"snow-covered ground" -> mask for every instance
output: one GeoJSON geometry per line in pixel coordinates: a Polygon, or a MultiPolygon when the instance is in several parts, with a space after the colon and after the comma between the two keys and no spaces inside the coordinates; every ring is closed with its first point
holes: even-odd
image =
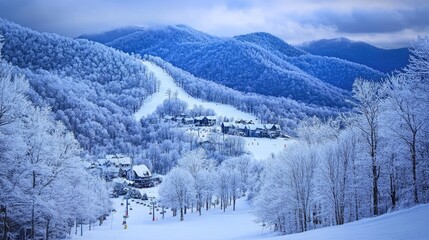
{"type": "MultiPolygon", "coordinates": [[[[369,218],[339,226],[328,227],[297,234],[278,236],[267,227],[262,228],[261,224],[256,223],[251,207],[244,199],[239,199],[237,203],[237,211],[233,212],[230,207],[225,214],[219,208],[206,211],[200,217],[196,212],[186,214],[183,222],[178,221],[178,217],[173,218],[171,210],[166,210],[165,219],[156,211],[157,221],[153,222],[148,207],[138,204],[134,201],[130,201],[131,208],[127,222],[127,230],[122,224],[125,206],[121,206],[122,198],[114,199],[114,206],[117,212],[109,216],[102,226],[95,226],[92,231],[88,231],[88,227],[85,225],[83,237],[72,234],[72,239],[77,240],[124,240],[147,239],[184,239],[188,240],[197,239],[247,239],[300,240],[369,240],[373,239],[382,240],[429,240],[429,230],[427,218],[429,214],[429,204],[417,206],[410,209],[390,213],[379,217],[369,218]]],[[[156,192],[156,188],[146,190],[149,196],[156,192]]]]}
{"type": "Polygon", "coordinates": [[[295,141],[294,139],[276,138],[278,139],[260,138],[244,138],[245,142],[245,146],[248,152],[249,152],[253,155],[256,160],[265,160],[270,158],[274,155],[284,150],[295,141]]]}
{"type": "MultiPolygon", "coordinates": [[[[129,210],[129,217],[127,220],[127,229],[124,229],[122,223],[125,210],[125,203],[122,207],[120,202],[126,202],[119,198],[114,200],[114,208],[118,211],[108,217],[102,226],[95,226],[92,231],[88,231],[88,226],[84,227],[84,235],[79,237],[80,229],[77,235],[72,234],[72,239],[79,240],[125,240],[148,239],[156,239],[160,240],[167,239],[182,239],[186,240],[199,239],[250,239],[271,236],[275,236],[275,233],[269,232],[267,228],[263,231],[261,225],[255,222],[255,218],[247,201],[243,199],[239,199],[237,203],[237,211],[233,212],[230,207],[225,213],[221,211],[219,207],[208,211],[203,211],[200,217],[196,212],[192,213],[188,212],[185,216],[185,220],[180,222],[178,216],[173,218],[171,210],[166,210],[165,219],[162,219],[161,208],[155,215],[158,221],[153,222],[149,207],[138,204],[129,200],[132,210],[129,210]]],[[[153,190],[146,190],[152,193],[153,190]]]]}
{"type": "Polygon", "coordinates": [[[273,240],[313,240],[311,239],[320,240],[372,240],[429,240],[429,224],[428,220],[429,212],[429,204],[425,204],[408,209],[387,214],[377,217],[365,219],[340,226],[327,227],[302,233],[284,236],[273,238],[273,240]]]}
{"type": "Polygon", "coordinates": [[[173,93],[176,91],[178,92],[178,98],[188,103],[188,105],[191,109],[194,105],[201,105],[205,108],[210,108],[214,110],[218,116],[224,116],[229,118],[251,120],[257,123],[257,118],[252,115],[239,110],[232,106],[218,103],[208,102],[195,98],[186,93],[184,90],[175,83],[172,77],[161,68],[155,64],[151,62],[147,61],[141,61],[150,71],[154,73],[156,79],[160,81],[160,87],[158,92],[152,95],[146,99],[144,103],[141,107],[134,115],[135,119],[138,120],[149,115],[155,111],[158,105],[162,104],[163,101],[168,97],[166,93],[169,88],[173,93]]]}
{"type": "MultiPolygon", "coordinates": [[[[245,147],[246,151],[250,154],[257,160],[266,160],[270,158],[274,155],[284,150],[288,147],[292,145],[296,140],[291,138],[279,138],[275,139],[263,138],[245,137],[241,137],[245,142],[245,147]]],[[[203,141],[208,140],[210,134],[220,134],[219,138],[222,137],[220,132],[221,130],[219,126],[214,128],[216,132],[213,132],[213,127],[192,127],[190,128],[186,128],[185,132],[194,134],[195,136],[199,136],[200,140],[203,141]]],[[[228,137],[231,135],[226,135],[224,136],[228,137]]]]}

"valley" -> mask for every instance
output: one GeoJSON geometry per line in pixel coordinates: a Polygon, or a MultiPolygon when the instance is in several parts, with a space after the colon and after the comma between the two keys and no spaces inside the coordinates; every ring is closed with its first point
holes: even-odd
{"type": "Polygon", "coordinates": [[[387,50],[343,38],[315,41],[293,46],[280,37],[266,32],[253,32],[224,37],[197,30],[185,24],[162,26],[113,28],[107,32],[86,34],[73,38],[47,32],[39,32],[0,17],[0,237],[4,240],[41,240],[64,239],[82,240],[174,239],[349,239],[412,240],[429,239],[426,217],[429,213],[429,104],[428,71],[429,37],[416,37],[409,49],[387,50]]]}

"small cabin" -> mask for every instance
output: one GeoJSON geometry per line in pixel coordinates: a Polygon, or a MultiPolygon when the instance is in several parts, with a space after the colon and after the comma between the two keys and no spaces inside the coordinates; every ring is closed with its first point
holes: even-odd
{"type": "Polygon", "coordinates": [[[230,129],[233,125],[233,123],[231,122],[223,122],[221,125],[221,132],[224,134],[228,134],[228,133],[230,129]]]}
{"type": "Polygon", "coordinates": [[[201,116],[194,118],[194,122],[195,126],[212,126],[216,124],[216,117],[214,116],[201,116]]]}
{"type": "Polygon", "coordinates": [[[187,125],[195,124],[194,123],[194,118],[190,117],[183,117],[182,120],[182,124],[187,125]]]}
{"type": "Polygon", "coordinates": [[[154,179],[152,179],[152,175],[150,171],[146,165],[142,164],[140,165],[136,165],[132,167],[132,174],[131,179],[134,183],[133,182],[134,187],[143,188],[145,188],[154,187],[155,185],[154,179]]]}

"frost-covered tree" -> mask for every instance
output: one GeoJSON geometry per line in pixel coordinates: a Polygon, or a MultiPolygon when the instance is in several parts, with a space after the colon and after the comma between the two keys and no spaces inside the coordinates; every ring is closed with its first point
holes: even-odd
{"type": "Polygon", "coordinates": [[[421,146],[423,144],[422,139],[427,121],[429,121],[429,115],[425,110],[429,105],[425,99],[429,94],[421,89],[412,84],[406,79],[406,75],[401,76],[396,76],[389,78],[387,85],[387,91],[388,97],[385,103],[387,108],[386,121],[393,119],[396,119],[391,122],[390,129],[396,137],[402,140],[408,150],[409,159],[411,163],[411,167],[413,187],[413,200],[415,204],[419,203],[418,190],[419,186],[417,181],[418,170],[417,168],[418,150],[421,146]]]}
{"type": "Polygon", "coordinates": [[[1,111],[0,120],[0,185],[2,190],[0,194],[0,205],[6,211],[1,223],[3,236],[14,239],[19,237],[30,229],[30,239],[63,239],[70,229],[70,224],[75,218],[76,206],[70,198],[91,199],[95,201],[79,202],[80,206],[87,208],[83,220],[100,217],[109,211],[110,207],[108,202],[95,209],[97,201],[108,198],[107,189],[98,178],[93,182],[101,192],[97,195],[83,185],[80,185],[81,191],[75,193],[71,193],[69,186],[74,183],[74,178],[85,179],[91,176],[83,167],[80,155],[81,149],[73,134],[68,131],[62,123],[53,120],[51,113],[48,108],[35,107],[27,98],[29,89],[28,84],[22,77],[12,74],[12,68],[7,64],[0,62],[1,67],[0,78],[0,107],[1,111]]]}
{"type": "Polygon", "coordinates": [[[159,194],[160,202],[164,205],[173,208],[180,209],[180,221],[184,221],[184,214],[185,208],[190,207],[189,201],[195,199],[194,179],[190,173],[186,170],[181,168],[173,168],[165,177],[165,179],[159,188],[159,194]]]}
{"type": "Polygon", "coordinates": [[[141,126],[132,116],[140,107],[148,96],[155,92],[155,79],[137,59],[113,49],[85,40],[76,40],[52,34],[36,32],[1,19],[0,24],[0,31],[4,36],[4,46],[2,50],[3,57],[9,62],[12,73],[26,76],[31,86],[28,96],[33,103],[40,107],[51,107],[55,119],[62,121],[66,128],[74,133],[82,148],[93,155],[103,155],[107,152],[131,154],[144,148],[141,144],[143,135],[141,126]]]}
{"type": "Polygon", "coordinates": [[[214,167],[213,161],[210,160],[206,158],[206,155],[204,150],[200,148],[190,151],[184,154],[178,161],[178,166],[189,171],[194,178],[195,179],[198,173],[199,172],[205,169],[206,170],[211,171],[214,167]]]}
{"type": "Polygon", "coordinates": [[[311,228],[309,220],[312,213],[312,205],[314,202],[314,187],[316,164],[316,160],[308,145],[301,143],[295,145],[277,156],[270,165],[266,168],[263,179],[263,184],[261,188],[261,192],[256,200],[257,215],[261,221],[274,225],[274,228],[284,233],[290,233],[307,231],[311,228]]]}
{"type": "Polygon", "coordinates": [[[379,214],[379,206],[378,208],[379,200],[379,191],[378,182],[380,175],[380,169],[381,167],[378,161],[378,148],[380,140],[380,115],[382,111],[381,105],[383,97],[380,88],[380,84],[362,79],[357,79],[354,84],[353,89],[353,93],[356,100],[355,110],[359,115],[356,122],[356,126],[360,129],[363,137],[365,139],[367,152],[371,160],[371,166],[373,186],[372,185],[373,212],[374,216],[379,214]]]}
{"type": "Polygon", "coordinates": [[[197,210],[199,213],[199,215],[201,215],[202,209],[205,207],[207,211],[208,209],[214,192],[213,173],[205,169],[201,169],[203,170],[198,171],[195,177],[195,187],[197,210]]]}

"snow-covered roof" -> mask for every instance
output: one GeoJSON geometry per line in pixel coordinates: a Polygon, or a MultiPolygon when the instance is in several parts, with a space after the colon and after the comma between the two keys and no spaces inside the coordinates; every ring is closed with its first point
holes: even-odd
{"type": "Polygon", "coordinates": [[[192,121],[195,120],[191,117],[185,117],[184,120],[187,121],[192,121]]]}
{"type": "Polygon", "coordinates": [[[196,119],[194,120],[201,120],[205,117],[203,116],[199,116],[194,118],[196,119]]]}
{"type": "Polygon", "coordinates": [[[263,124],[254,124],[250,126],[254,127],[254,129],[264,129],[265,128],[263,124]]]}
{"type": "Polygon", "coordinates": [[[131,165],[132,162],[131,158],[125,155],[121,154],[118,154],[114,155],[106,155],[106,159],[112,163],[116,165],[131,165]]]}
{"type": "Polygon", "coordinates": [[[112,182],[116,183],[129,184],[133,184],[134,182],[135,181],[131,181],[123,178],[116,178],[112,179],[112,182]]]}
{"type": "Polygon", "coordinates": [[[121,158],[113,159],[113,162],[117,164],[126,165],[131,165],[131,161],[132,162],[130,157],[125,157],[121,158]]]}
{"type": "Polygon", "coordinates": [[[235,125],[231,122],[223,122],[223,125],[227,127],[228,127],[235,125]]]}
{"type": "Polygon", "coordinates": [[[136,176],[142,177],[147,176],[151,176],[151,172],[150,171],[146,165],[142,164],[143,165],[137,165],[133,166],[133,171],[138,175],[136,176]]]}
{"type": "Polygon", "coordinates": [[[257,128],[257,126],[255,125],[248,125],[247,128],[251,130],[256,130],[257,128]]]}
{"type": "Polygon", "coordinates": [[[269,130],[273,128],[273,127],[277,127],[275,128],[280,129],[280,125],[278,124],[266,124],[265,127],[269,130]]]}
{"type": "Polygon", "coordinates": [[[216,116],[207,116],[207,119],[212,120],[216,120],[216,116]]]}
{"type": "Polygon", "coordinates": [[[97,159],[97,162],[101,165],[103,165],[109,161],[105,158],[101,159],[97,159]]]}

